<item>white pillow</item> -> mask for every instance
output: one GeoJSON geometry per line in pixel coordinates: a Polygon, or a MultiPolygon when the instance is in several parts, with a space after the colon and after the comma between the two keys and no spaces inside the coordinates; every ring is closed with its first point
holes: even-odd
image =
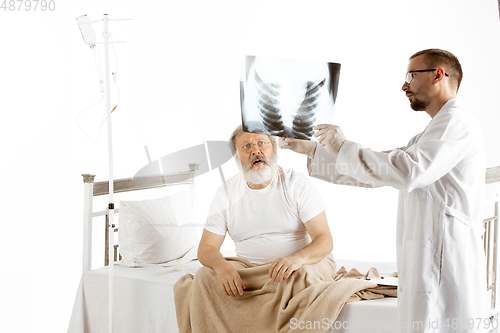
{"type": "Polygon", "coordinates": [[[126,265],[149,264],[157,264],[181,258],[190,250],[199,244],[200,236],[199,228],[194,227],[195,219],[189,195],[185,192],[156,199],[133,201],[120,201],[118,234],[119,240],[119,251],[122,256],[122,260],[126,265]]]}

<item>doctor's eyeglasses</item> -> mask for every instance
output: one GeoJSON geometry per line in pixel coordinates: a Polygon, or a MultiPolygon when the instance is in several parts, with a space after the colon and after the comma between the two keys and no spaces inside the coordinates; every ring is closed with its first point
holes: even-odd
{"type": "MultiPolygon", "coordinates": [[[[427,72],[431,72],[436,70],[438,69],[425,69],[421,70],[413,70],[406,73],[405,82],[408,84],[410,84],[415,75],[414,73],[427,72]]],[[[445,76],[448,77],[449,77],[449,74],[445,73],[445,76]]]]}
{"type": "Polygon", "coordinates": [[[266,149],[271,142],[265,141],[260,141],[255,144],[248,143],[237,149],[244,153],[249,153],[252,151],[253,147],[253,146],[257,146],[259,150],[266,149]]]}

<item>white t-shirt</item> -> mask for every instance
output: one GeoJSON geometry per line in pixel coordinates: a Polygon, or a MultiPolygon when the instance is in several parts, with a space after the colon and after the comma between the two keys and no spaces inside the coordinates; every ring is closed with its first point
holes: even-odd
{"type": "Polygon", "coordinates": [[[242,174],[234,176],[218,189],[212,201],[205,229],[216,234],[225,235],[227,231],[235,243],[237,256],[254,263],[265,263],[272,262],[278,258],[290,255],[302,249],[310,243],[311,239],[304,225],[308,221],[325,210],[325,206],[318,193],[308,178],[303,174],[279,167],[277,173],[271,182],[266,188],[258,190],[250,189],[244,180],[242,174]]]}

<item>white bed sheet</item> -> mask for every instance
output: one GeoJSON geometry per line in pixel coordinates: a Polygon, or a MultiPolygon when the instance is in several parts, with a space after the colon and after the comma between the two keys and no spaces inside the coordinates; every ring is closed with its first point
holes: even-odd
{"type": "MultiPolygon", "coordinates": [[[[364,333],[368,332],[385,333],[390,333],[397,332],[397,298],[388,297],[382,299],[349,303],[345,305],[334,323],[328,333],[364,333]]],[[[370,268],[375,267],[381,276],[387,276],[397,271],[396,263],[390,262],[367,262],[348,260],[343,260],[335,259],[336,263],[337,269],[343,266],[348,270],[355,268],[362,273],[365,274],[370,268]]]]}
{"type": "MultiPolygon", "coordinates": [[[[117,264],[115,265],[114,298],[114,331],[122,333],[152,332],[178,333],[174,303],[173,286],[179,278],[188,273],[194,274],[201,265],[197,260],[186,263],[169,267],[150,265],[139,268],[131,268],[117,264]]],[[[83,273],[78,289],[68,331],[70,333],[95,333],[108,331],[108,267],[103,267],[83,273]]]]}
{"type": "MultiPolygon", "coordinates": [[[[115,265],[114,316],[114,323],[115,331],[123,333],[152,332],[178,333],[173,294],[173,286],[180,277],[186,274],[194,274],[201,264],[195,260],[190,262],[168,267],[153,265],[144,266],[140,268],[131,268],[117,264],[115,265]]],[[[103,267],[83,273],[78,289],[68,330],[69,333],[84,333],[107,332],[108,328],[108,267],[103,267]]],[[[379,300],[363,301],[346,304],[333,326],[327,333],[379,332],[388,333],[395,332],[397,299],[392,297],[379,300]]],[[[368,263],[359,261],[343,260],[336,260],[337,268],[344,266],[348,269],[357,268],[362,274],[372,267],[376,267],[381,275],[388,275],[397,270],[395,263],[368,263]]]]}

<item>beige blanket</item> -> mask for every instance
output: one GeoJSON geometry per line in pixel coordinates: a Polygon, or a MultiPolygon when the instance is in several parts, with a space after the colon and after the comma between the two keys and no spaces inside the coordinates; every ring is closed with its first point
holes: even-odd
{"type": "Polygon", "coordinates": [[[174,286],[176,313],[180,333],[195,332],[212,333],[277,332],[281,333],[301,331],[298,328],[316,322],[317,329],[308,329],[307,332],[327,332],[329,323],[333,324],[345,303],[365,299],[374,299],[397,295],[396,287],[381,287],[365,279],[380,276],[374,267],[364,275],[355,269],[348,272],[342,266],[337,272],[333,258],[330,254],[317,264],[303,266],[286,280],[278,283],[270,280],[268,274],[270,264],[258,265],[239,258],[226,258],[238,271],[246,288],[242,297],[229,297],[221,290],[215,272],[211,268],[201,267],[194,276],[189,274],[182,277],[174,286]]]}

